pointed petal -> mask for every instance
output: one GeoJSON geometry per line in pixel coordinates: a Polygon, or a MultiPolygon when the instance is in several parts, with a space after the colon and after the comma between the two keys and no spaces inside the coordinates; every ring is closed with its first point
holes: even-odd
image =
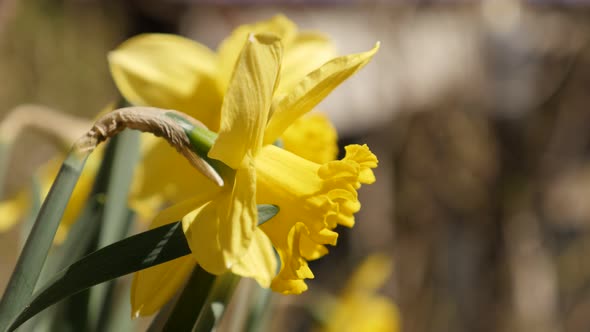
{"type": "Polygon", "coordinates": [[[196,262],[190,254],[176,259],[135,273],[132,283],[131,294],[132,313],[133,317],[152,315],[168,302],[181,287],[190,273],[196,265],[196,262]]]}
{"type": "Polygon", "coordinates": [[[214,200],[207,203],[200,209],[191,212],[183,218],[183,229],[193,256],[207,272],[218,275],[224,273],[227,269],[223,256],[221,245],[220,246],[218,233],[221,226],[218,214],[221,209],[220,204],[224,196],[222,192],[222,197],[218,197],[214,200]]]}
{"type": "Polygon", "coordinates": [[[256,181],[254,167],[236,170],[235,181],[232,187],[225,190],[221,193],[211,202],[201,209],[186,216],[183,220],[183,228],[193,255],[204,269],[213,274],[221,274],[238,262],[247,251],[249,247],[257,224],[256,189],[255,185],[256,181]]]}
{"type": "Polygon", "coordinates": [[[201,79],[215,76],[217,60],[215,54],[204,46],[189,39],[174,35],[160,34],[143,34],[130,39],[125,42],[109,54],[108,58],[112,75],[119,91],[127,100],[133,104],[177,109],[176,105],[191,95],[201,79]]]}
{"type": "Polygon", "coordinates": [[[270,19],[252,24],[242,25],[235,29],[230,36],[223,40],[218,49],[221,70],[219,82],[221,91],[225,91],[228,85],[237,60],[245,44],[247,39],[250,34],[265,33],[271,33],[277,35],[282,41],[283,45],[289,45],[295,37],[297,32],[297,28],[295,24],[283,15],[276,15],[270,19]]]}
{"type": "Polygon", "coordinates": [[[281,72],[281,80],[278,89],[279,92],[289,92],[293,86],[302,80],[305,76],[331,59],[337,56],[335,48],[330,39],[321,34],[309,32],[298,34],[291,44],[284,43],[285,48],[281,72]]]}
{"type": "Polygon", "coordinates": [[[220,160],[232,168],[236,169],[248,163],[248,159],[254,157],[262,144],[262,139],[279,73],[282,55],[282,48],[280,40],[277,36],[266,34],[259,34],[250,36],[239,58],[222,106],[220,134],[208,155],[212,158],[220,160]]]}
{"type": "Polygon", "coordinates": [[[260,286],[266,288],[270,287],[271,282],[275,275],[277,270],[277,261],[272,244],[268,238],[261,229],[256,228],[252,241],[245,255],[240,260],[240,261],[233,265],[231,269],[233,273],[240,276],[253,278],[258,282],[260,286]]]}
{"type": "Polygon", "coordinates": [[[156,228],[170,223],[182,220],[184,217],[193,211],[199,209],[203,206],[210,201],[213,196],[209,193],[202,191],[196,191],[196,195],[192,197],[161,211],[154,219],[150,227],[150,229],[156,228]]]}
{"type": "Polygon", "coordinates": [[[320,102],[334,89],[344,81],[363,67],[370,61],[379,48],[379,42],[373,49],[367,52],[340,57],[332,60],[309,74],[301,81],[285,96],[275,104],[273,104],[272,116],[266,129],[264,141],[266,145],[275,141],[285,130],[290,125],[298,118],[311,110],[320,102]]]}

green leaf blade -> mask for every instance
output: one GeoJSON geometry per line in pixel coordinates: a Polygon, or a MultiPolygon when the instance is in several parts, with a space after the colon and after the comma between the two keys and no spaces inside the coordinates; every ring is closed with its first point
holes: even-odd
{"type": "Polygon", "coordinates": [[[8,331],[12,331],[28,319],[49,306],[69,296],[106,281],[190,254],[190,250],[183,233],[181,223],[176,222],[133,236],[101,249],[83,258],[60,272],[44,287],[37,292],[25,308],[11,324],[8,331]]]}
{"type": "Polygon", "coordinates": [[[63,164],[47,197],[41,208],[21,253],[0,304],[0,331],[3,331],[18,311],[24,307],[33,292],[42,270],[45,261],[67,204],[83,168],[89,153],[81,156],[74,152],[70,152],[63,164]]]}

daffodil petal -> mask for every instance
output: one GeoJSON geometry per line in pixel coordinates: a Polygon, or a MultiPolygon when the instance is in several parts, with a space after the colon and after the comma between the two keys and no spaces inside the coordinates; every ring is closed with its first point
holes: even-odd
{"type": "MultiPolygon", "coordinates": [[[[188,255],[138,272],[134,275],[131,294],[132,310],[134,317],[150,315],[161,308],[164,304],[170,300],[175,293],[182,285],[188,275],[196,265],[196,261],[192,255],[188,255]]],[[[180,220],[192,211],[196,211],[209,201],[211,194],[205,191],[196,191],[197,195],[178,204],[176,204],[160,212],[152,222],[149,229],[151,229],[159,227],[180,220]]]]}
{"type": "Polygon", "coordinates": [[[272,244],[264,232],[260,229],[256,228],[252,241],[245,255],[237,263],[232,266],[231,271],[235,274],[245,277],[249,277],[253,278],[258,282],[260,286],[266,288],[270,287],[271,282],[276,273],[277,267],[277,263],[272,244]]]}
{"type": "Polygon", "coordinates": [[[132,315],[135,317],[152,315],[168,302],[181,287],[190,273],[196,265],[196,262],[190,254],[177,259],[142,270],[134,274],[131,290],[132,315]]]}
{"type": "Polygon", "coordinates": [[[297,28],[295,24],[283,15],[279,14],[268,20],[250,24],[242,25],[235,29],[230,36],[223,40],[218,49],[220,65],[220,76],[219,83],[221,92],[226,90],[232,75],[237,60],[244,46],[247,39],[250,34],[265,33],[271,33],[277,35],[282,41],[284,45],[288,45],[295,37],[297,33],[297,28]]]}
{"type": "Polygon", "coordinates": [[[215,54],[205,46],[186,38],[174,35],[162,34],[142,34],[126,41],[108,55],[111,72],[118,89],[125,98],[133,104],[169,108],[173,108],[180,100],[190,97],[195,88],[203,77],[213,77],[216,72],[217,59],[215,54]]]}
{"type": "Polygon", "coordinates": [[[373,49],[367,52],[339,57],[332,60],[309,74],[292,89],[289,94],[285,96],[273,105],[272,115],[267,126],[264,139],[264,144],[269,144],[275,141],[297,118],[313,109],[322,100],[334,89],[344,81],[363,67],[370,61],[379,48],[379,42],[373,49]]]}
{"type": "Polygon", "coordinates": [[[310,32],[299,33],[291,43],[284,43],[285,49],[281,72],[281,80],[278,89],[279,93],[288,91],[296,84],[302,80],[305,76],[325,63],[337,55],[335,48],[331,40],[322,34],[310,32]]]}
{"type": "Polygon", "coordinates": [[[219,135],[208,155],[212,158],[220,160],[234,169],[246,167],[250,159],[254,157],[262,144],[263,135],[279,73],[282,55],[282,48],[280,40],[277,36],[268,34],[259,34],[257,35],[250,35],[236,64],[235,70],[223,102],[219,135]]]}
{"type": "Polygon", "coordinates": [[[215,199],[205,204],[203,207],[188,214],[183,219],[183,229],[193,256],[207,272],[218,275],[224,273],[228,268],[225,263],[221,246],[219,240],[218,232],[220,228],[220,220],[218,213],[223,209],[223,202],[228,198],[217,196],[215,199]]]}
{"type": "Polygon", "coordinates": [[[150,227],[150,229],[156,228],[173,222],[180,221],[188,214],[206,204],[210,199],[211,193],[204,191],[197,191],[195,196],[192,197],[161,211],[154,219],[150,227]]]}
{"type": "Polygon", "coordinates": [[[321,164],[334,160],[338,154],[337,139],[337,133],[335,129],[331,124],[326,115],[319,113],[313,113],[299,118],[285,131],[281,137],[284,149],[313,162],[321,164]]]}
{"type": "Polygon", "coordinates": [[[203,208],[188,215],[183,220],[183,228],[193,255],[204,269],[213,274],[221,274],[238,262],[247,251],[251,243],[257,223],[256,192],[255,182],[256,180],[254,167],[236,170],[235,179],[233,185],[222,192],[203,208]]]}

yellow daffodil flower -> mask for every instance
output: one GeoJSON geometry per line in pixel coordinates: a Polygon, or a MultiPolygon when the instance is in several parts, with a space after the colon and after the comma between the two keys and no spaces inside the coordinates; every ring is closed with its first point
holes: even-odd
{"type": "Polygon", "coordinates": [[[378,289],[382,287],[391,275],[391,261],[388,257],[380,255],[372,255],[367,258],[357,269],[349,280],[341,296],[335,303],[321,331],[328,332],[341,332],[345,331],[364,332],[396,332],[400,330],[400,319],[397,307],[388,297],[377,294],[378,289]]]}
{"type": "Polygon", "coordinates": [[[346,147],[346,156],[341,160],[318,164],[270,144],[278,139],[293,122],[312,109],[337,86],[365,65],[377,51],[378,46],[368,52],[336,58],[311,72],[287,91],[280,91],[279,82],[283,50],[281,39],[273,34],[251,34],[247,39],[239,56],[222,105],[219,134],[207,157],[223,162],[228,167],[220,170],[225,182],[224,188],[216,188],[205,182],[193,188],[196,196],[164,211],[155,219],[153,228],[182,218],[183,228],[193,254],[137,273],[132,286],[132,302],[134,315],[148,315],[159,309],[181,285],[186,276],[197,263],[210,273],[219,274],[229,271],[242,276],[255,278],[260,285],[284,293],[300,293],[306,289],[304,279],[314,277],[306,261],[318,258],[327,253],[326,244],[335,245],[338,234],[332,230],[338,225],[352,226],[354,222],[353,214],[360,208],[356,191],[362,183],[372,183],[375,179],[371,169],[377,167],[377,159],[366,146],[354,145],[346,147]],[[281,211],[272,219],[258,227],[256,204],[275,204],[281,211]],[[277,263],[273,250],[274,245],[282,261],[280,271],[276,274],[277,263]]]}
{"type": "MultiPolygon", "coordinates": [[[[211,130],[219,131],[221,107],[237,59],[249,33],[271,32],[281,38],[283,49],[282,65],[276,89],[277,94],[288,91],[309,73],[334,57],[336,53],[330,40],[319,33],[298,31],[294,23],[281,14],[268,20],[235,28],[231,35],[222,41],[216,53],[192,40],[178,36],[163,34],[144,34],[131,38],[108,55],[113,78],[121,94],[133,104],[179,110],[201,121],[211,130]]],[[[202,178],[189,163],[180,156],[165,142],[158,140],[152,144],[152,149],[144,155],[140,173],[136,183],[138,191],[134,201],[152,200],[157,196],[163,201],[179,202],[194,194],[194,188],[201,183],[202,178]],[[169,173],[172,164],[175,170],[169,173]]],[[[334,159],[336,155],[336,134],[329,122],[319,114],[298,121],[300,128],[308,124],[314,127],[315,137],[309,133],[297,135],[297,130],[283,138],[286,150],[296,149],[299,143],[313,144],[319,149],[307,149],[304,157],[323,162],[334,159]]]]}

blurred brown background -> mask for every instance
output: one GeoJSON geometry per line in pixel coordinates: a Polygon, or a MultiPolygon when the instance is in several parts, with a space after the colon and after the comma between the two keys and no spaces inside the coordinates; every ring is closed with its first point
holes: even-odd
{"type": "MultiPolygon", "coordinates": [[[[355,264],[372,251],[386,252],[394,256],[395,274],[385,291],[401,309],[403,331],[590,331],[590,129],[590,13],[583,2],[538,1],[524,2],[503,0],[466,2],[396,1],[394,5],[383,1],[290,1],[276,5],[236,5],[183,1],[1,0],[0,13],[0,116],[21,103],[38,103],[90,118],[116,95],[107,67],[106,53],[128,37],[141,32],[178,32],[213,47],[237,25],[284,13],[304,29],[317,29],[331,35],[342,54],[366,50],[379,39],[383,46],[374,62],[344,85],[319,108],[330,115],[341,133],[342,143],[367,142],[380,158],[377,183],[361,190],[363,207],[354,230],[344,230],[338,247],[328,257],[315,263],[316,279],[311,284],[311,291],[338,290],[355,264]]],[[[25,184],[33,170],[56,151],[42,136],[25,133],[14,151],[8,193],[25,184]]],[[[17,229],[0,235],[0,282],[3,288],[15,260],[17,229]]],[[[312,295],[282,299],[282,309],[294,310],[298,301],[313,301],[312,295]]],[[[291,330],[308,330],[310,323],[290,317],[291,330]]]]}

